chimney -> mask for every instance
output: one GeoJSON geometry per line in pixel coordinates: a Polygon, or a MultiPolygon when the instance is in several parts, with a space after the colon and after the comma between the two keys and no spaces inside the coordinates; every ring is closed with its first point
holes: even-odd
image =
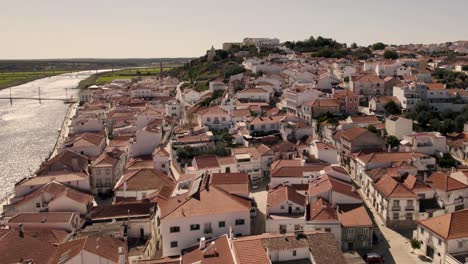
{"type": "Polygon", "coordinates": [[[356,189],[354,185],[351,186],[351,191],[354,192],[356,192],[356,189]]]}
{"type": "Polygon", "coordinates": [[[20,238],[24,238],[24,228],[22,223],[20,223],[19,226],[19,236],[20,238]]]}
{"type": "Polygon", "coordinates": [[[123,247],[119,247],[118,250],[119,261],[117,262],[120,264],[125,264],[126,262],[125,251],[123,247]]]}
{"type": "Polygon", "coordinates": [[[124,193],[124,198],[126,198],[127,183],[125,179],[124,181],[124,187],[123,185],[124,191],[123,190],[124,193]]]}
{"type": "Polygon", "coordinates": [[[453,168],[452,166],[451,171],[452,174],[456,172],[456,170],[454,166],[453,168]]]}
{"type": "Polygon", "coordinates": [[[427,181],[427,174],[428,173],[424,172],[423,177],[423,182],[426,183],[427,181]]]}
{"type": "Polygon", "coordinates": [[[201,237],[200,239],[199,248],[200,250],[204,250],[206,246],[206,241],[205,237],[201,237]]]}

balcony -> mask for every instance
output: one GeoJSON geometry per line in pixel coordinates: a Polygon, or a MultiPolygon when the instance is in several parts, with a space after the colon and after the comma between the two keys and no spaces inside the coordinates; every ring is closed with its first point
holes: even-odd
{"type": "Polygon", "coordinates": [[[399,205],[396,205],[392,206],[392,211],[401,211],[401,207],[399,205]]]}
{"type": "Polygon", "coordinates": [[[414,211],[414,207],[412,206],[406,206],[405,211],[414,211]]]}

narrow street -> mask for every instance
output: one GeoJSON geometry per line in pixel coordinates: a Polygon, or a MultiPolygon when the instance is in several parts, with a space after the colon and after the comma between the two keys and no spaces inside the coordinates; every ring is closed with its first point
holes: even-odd
{"type": "Polygon", "coordinates": [[[378,230],[373,231],[380,234],[379,238],[382,240],[371,250],[368,251],[377,253],[381,255],[385,258],[385,263],[391,264],[396,263],[414,264],[429,263],[423,260],[426,258],[416,253],[410,253],[414,250],[411,247],[410,241],[408,239],[397,232],[385,226],[382,220],[377,213],[370,203],[369,199],[365,198],[364,194],[360,192],[360,194],[369,210],[372,214],[371,217],[373,219],[378,230]]]}

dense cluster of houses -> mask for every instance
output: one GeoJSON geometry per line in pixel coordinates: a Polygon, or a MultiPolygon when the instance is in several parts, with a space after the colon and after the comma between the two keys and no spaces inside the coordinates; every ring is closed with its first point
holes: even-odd
{"type": "MultiPolygon", "coordinates": [[[[0,263],[161,263],[266,263],[301,260],[311,263],[346,263],[343,252],[351,250],[372,250],[377,228],[372,218],[379,217],[387,227],[414,230],[414,238],[421,242],[423,253],[437,263],[463,263],[468,251],[466,226],[468,221],[468,168],[463,166],[441,170],[436,160],[449,152],[463,164],[468,156],[468,127],[454,139],[437,132],[415,132],[412,120],[396,115],[386,115],[384,106],[392,101],[408,112],[419,100],[428,103],[434,112],[446,110],[461,111],[468,101],[468,94],[464,88],[448,89],[431,79],[431,68],[422,68],[419,59],[356,61],[345,59],[313,58],[299,54],[272,54],[263,58],[245,58],[243,65],[249,72],[230,76],[227,80],[211,80],[207,90],[200,91],[174,78],[164,76],[134,80],[118,80],[102,86],[93,86],[80,92],[80,106],[71,120],[67,139],[56,155],[44,162],[33,177],[24,178],[14,186],[14,195],[4,207],[0,240],[0,263]],[[401,140],[398,146],[389,146],[385,141],[389,135],[401,140]],[[377,215],[371,215],[367,206],[373,207],[377,215]],[[338,120],[326,119],[331,115],[338,120]]],[[[243,45],[278,46],[280,40],[246,38],[243,45]]]]}

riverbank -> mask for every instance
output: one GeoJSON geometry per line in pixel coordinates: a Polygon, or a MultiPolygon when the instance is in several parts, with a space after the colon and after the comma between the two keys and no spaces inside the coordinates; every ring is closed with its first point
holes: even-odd
{"type": "Polygon", "coordinates": [[[72,120],[71,119],[75,116],[79,103],[75,103],[69,105],[67,112],[64,118],[60,132],[58,136],[55,144],[52,150],[50,155],[47,159],[47,160],[53,157],[58,154],[61,149],[63,149],[64,144],[69,134],[69,129],[71,125],[72,120]]]}
{"type": "Polygon", "coordinates": [[[6,89],[12,87],[17,86],[40,79],[44,78],[48,78],[70,72],[68,71],[40,71],[36,72],[4,72],[0,73],[0,90],[6,89]]]}

